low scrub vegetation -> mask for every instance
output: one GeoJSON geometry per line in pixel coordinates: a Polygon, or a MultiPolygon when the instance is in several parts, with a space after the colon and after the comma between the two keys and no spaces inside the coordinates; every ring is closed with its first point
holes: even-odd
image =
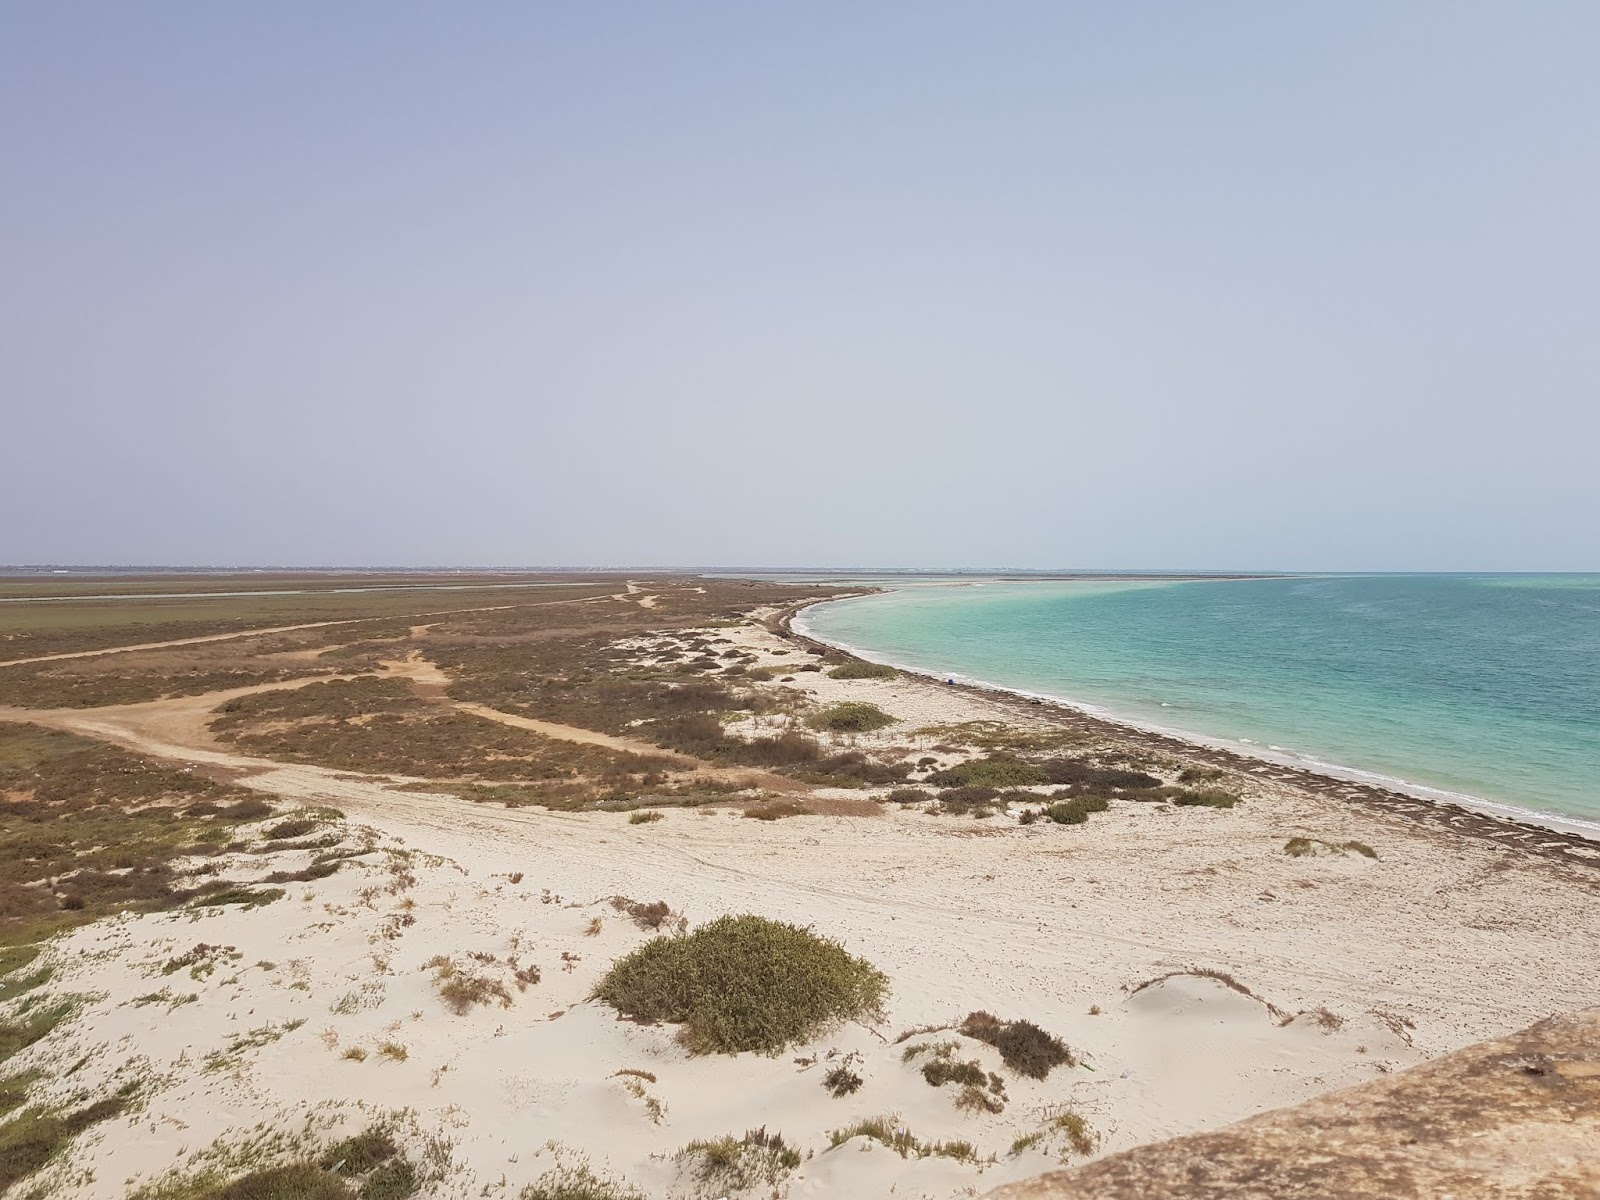
{"type": "Polygon", "coordinates": [[[127,1087],[116,1095],[71,1112],[64,1112],[42,1107],[29,1108],[0,1125],[0,1194],[7,1193],[13,1185],[49,1163],[79,1134],[96,1124],[120,1114],[126,1107],[133,1088],[127,1087]]]}
{"type": "Polygon", "coordinates": [[[853,660],[826,672],[831,678],[847,680],[870,679],[885,679],[894,678],[899,675],[899,671],[891,666],[859,660],[853,660]]]}
{"type": "Polygon", "coordinates": [[[862,733],[873,732],[897,723],[897,719],[869,702],[849,701],[833,705],[807,717],[806,722],[809,726],[820,731],[835,733],[862,733]]]}
{"type": "Polygon", "coordinates": [[[1047,772],[1038,766],[1009,756],[996,755],[988,757],[969,760],[930,774],[927,781],[944,788],[989,788],[998,789],[1021,787],[1052,782],[1047,772]]]}
{"type": "MultiPolygon", "coordinates": [[[[240,823],[271,815],[273,808],[245,790],[165,766],[104,743],[28,725],[0,724],[0,901],[0,972],[8,972],[33,957],[32,946],[52,935],[115,912],[175,909],[197,894],[190,878],[181,873],[182,859],[215,856],[244,838],[240,823]]],[[[209,890],[219,893],[231,885],[212,882],[209,890]]]]}
{"type": "Polygon", "coordinates": [[[1004,1083],[998,1074],[986,1070],[978,1060],[960,1060],[955,1057],[960,1044],[952,1040],[936,1044],[922,1044],[909,1047],[902,1053],[902,1061],[911,1062],[926,1053],[930,1059],[921,1066],[921,1072],[927,1084],[937,1088],[952,1084],[959,1088],[955,1102],[956,1108],[997,1114],[1005,1109],[1006,1097],[1004,1083]]]}
{"type": "Polygon", "coordinates": [[[910,804],[923,802],[933,798],[929,792],[913,787],[903,787],[891,790],[884,798],[889,802],[899,804],[910,804]]]}
{"type": "Polygon", "coordinates": [[[1045,816],[1051,821],[1061,824],[1084,824],[1092,813],[1108,811],[1109,803],[1104,797],[1088,795],[1055,800],[1043,810],[1045,816]]]}
{"type": "Polygon", "coordinates": [[[863,960],[848,954],[840,945],[801,927],[752,915],[722,917],[685,935],[651,941],[617,962],[595,988],[594,996],[634,1019],[682,1024],[680,1040],[695,1053],[778,1052],[842,1021],[878,1018],[888,990],[887,977],[863,960]]]}
{"type": "Polygon", "coordinates": [[[258,693],[226,702],[210,726],[220,737],[251,753],[284,761],[315,763],[341,770],[402,774],[423,778],[478,779],[487,782],[598,779],[635,782],[673,768],[672,760],[546,737],[457,710],[439,708],[416,695],[407,679],[360,679],[313,684],[298,689],[258,693]]]}
{"type": "Polygon", "coordinates": [[[1064,1041],[1027,1020],[1002,1020],[985,1011],[969,1013],[958,1029],[964,1035],[992,1046],[999,1051],[1004,1064],[1018,1074],[1035,1079],[1045,1079],[1056,1066],[1076,1064],[1076,1060],[1064,1041]]]}
{"type": "Polygon", "coordinates": [[[763,800],[744,809],[743,816],[747,818],[771,821],[789,817],[815,815],[817,811],[807,804],[793,799],[785,798],[775,798],[763,800]]]}
{"type": "Polygon", "coordinates": [[[830,1069],[823,1077],[823,1086],[835,1099],[853,1094],[863,1086],[863,1078],[847,1064],[840,1064],[830,1069]]]}
{"type": "Polygon", "coordinates": [[[1214,808],[1231,808],[1240,802],[1240,797],[1236,794],[1225,790],[1212,788],[1208,789],[1181,791],[1170,798],[1172,804],[1180,806],[1196,806],[1214,808]]]}

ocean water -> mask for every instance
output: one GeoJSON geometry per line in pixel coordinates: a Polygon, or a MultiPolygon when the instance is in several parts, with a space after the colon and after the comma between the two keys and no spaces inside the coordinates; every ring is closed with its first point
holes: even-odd
{"type": "Polygon", "coordinates": [[[1419,576],[1329,576],[1266,580],[989,582],[959,586],[919,586],[815,607],[802,614],[799,627],[876,660],[1085,704],[1105,713],[1314,765],[1330,766],[1600,827],[1600,576],[1423,575],[1419,576]]]}

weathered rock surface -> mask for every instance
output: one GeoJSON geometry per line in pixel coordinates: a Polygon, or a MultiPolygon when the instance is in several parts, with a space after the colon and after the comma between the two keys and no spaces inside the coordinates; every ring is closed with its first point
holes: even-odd
{"type": "Polygon", "coordinates": [[[987,1200],[1212,1200],[1355,1200],[1368,1197],[1388,1200],[1595,1200],[1600,1197],[1600,1009],[1549,1018],[1506,1038],[1480,1043],[1391,1077],[1267,1113],[1220,1130],[1144,1146],[1079,1167],[999,1188],[987,1200]]]}

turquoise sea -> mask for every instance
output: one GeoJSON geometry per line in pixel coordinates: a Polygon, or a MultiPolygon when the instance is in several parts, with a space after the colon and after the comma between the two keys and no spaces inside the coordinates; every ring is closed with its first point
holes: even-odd
{"type": "Polygon", "coordinates": [[[1591,824],[1600,834],[1600,575],[1376,575],[1249,580],[992,582],[908,587],[808,609],[798,627],[875,660],[1084,704],[1110,715],[1230,743],[1237,747],[1591,824]]]}

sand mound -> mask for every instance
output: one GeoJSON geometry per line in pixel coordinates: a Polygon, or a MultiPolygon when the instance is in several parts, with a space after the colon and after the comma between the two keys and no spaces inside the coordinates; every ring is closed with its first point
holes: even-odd
{"type": "Polygon", "coordinates": [[[1481,1043],[1403,1073],[1259,1116],[1214,1133],[1194,1135],[1117,1154],[1078,1169],[1052,1173],[990,1193],[991,1200],[1127,1200],[1180,1195],[1189,1200],[1272,1200],[1289,1195],[1311,1200],[1469,1196],[1482,1200],[1575,1200],[1600,1194],[1600,1009],[1549,1019],[1504,1039],[1481,1043]]]}

